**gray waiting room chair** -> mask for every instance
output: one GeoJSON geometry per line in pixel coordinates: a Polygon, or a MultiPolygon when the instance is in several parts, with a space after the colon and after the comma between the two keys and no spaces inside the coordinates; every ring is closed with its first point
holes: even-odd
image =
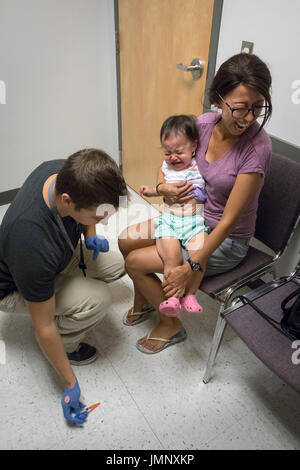
{"type": "MultiPolygon", "coordinates": [[[[283,300],[293,293],[299,291],[300,285],[300,268],[297,273],[292,273],[291,276],[270,282],[242,296],[241,300],[236,299],[233,305],[226,309],[222,315],[225,321],[254,354],[258,358],[270,369],[284,381],[298,392],[300,392],[300,340],[286,336],[280,326],[269,321],[268,317],[277,322],[281,320],[283,315],[281,304],[283,300]]],[[[286,305],[292,305],[292,301],[286,305]]]]}
{"type": "Polygon", "coordinates": [[[270,255],[250,245],[246,258],[234,269],[226,273],[205,278],[199,289],[219,302],[220,307],[203,381],[206,384],[211,379],[213,367],[226,325],[223,313],[231,304],[237,291],[244,286],[251,286],[264,275],[274,271],[275,264],[282,255],[299,221],[300,207],[300,164],[288,158],[272,152],[270,167],[265,179],[264,185],[260,195],[255,233],[254,238],[261,242],[275,254],[270,255]]]}

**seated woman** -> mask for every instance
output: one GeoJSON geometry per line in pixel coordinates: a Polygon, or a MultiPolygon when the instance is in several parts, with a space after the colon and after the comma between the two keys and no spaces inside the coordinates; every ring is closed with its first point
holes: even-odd
{"type": "MultiPolygon", "coordinates": [[[[159,313],[159,323],[149,334],[139,340],[136,346],[142,352],[150,354],[160,352],[168,346],[178,343],[186,338],[186,332],[178,317],[169,317],[158,311],[160,303],[172,296],[179,296],[192,276],[194,269],[202,268],[207,276],[229,271],[239,264],[246,255],[250,240],[254,233],[259,196],[269,164],[271,153],[271,142],[263,127],[272,114],[272,106],[270,93],[271,83],[271,74],[265,63],[255,55],[241,53],[232,57],[222,64],[213,81],[209,93],[210,102],[220,109],[221,113],[205,113],[198,118],[199,143],[196,153],[196,159],[199,170],[206,182],[205,224],[213,228],[202,248],[194,252],[192,260],[183,259],[182,265],[174,267],[162,283],[155,273],[163,273],[163,264],[155,245],[153,219],[128,227],[119,237],[119,247],[124,257],[126,270],[134,284],[134,305],[126,314],[126,325],[132,325],[140,322],[148,316],[150,308],[144,304],[149,302],[159,313]],[[257,118],[262,118],[262,122],[258,123],[257,118]]],[[[187,194],[192,190],[190,183],[168,184],[162,180],[158,192],[165,197],[169,203],[186,203],[192,196],[187,194]]]]}

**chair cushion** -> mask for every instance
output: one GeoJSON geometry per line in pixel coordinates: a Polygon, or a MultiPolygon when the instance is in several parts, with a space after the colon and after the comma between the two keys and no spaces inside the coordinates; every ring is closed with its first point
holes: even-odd
{"type": "Polygon", "coordinates": [[[225,273],[220,274],[209,277],[205,277],[199,289],[214,298],[221,292],[232,284],[241,279],[245,276],[247,276],[255,272],[260,268],[266,265],[272,261],[273,257],[251,246],[250,246],[247,254],[243,261],[234,269],[225,273]]]}
{"type": "MultiPolygon", "coordinates": [[[[253,353],[272,370],[286,382],[298,391],[300,391],[300,366],[292,362],[292,354],[295,353],[299,357],[296,350],[292,348],[292,341],[277,330],[265,320],[249,305],[245,305],[237,308],[236,307],[228,314],[224,311],[226,321],[246,344],[253,353]]],[[[281,303],[284,298],[299,287],[296,283],[292,281],[274,289],[257,299],[252,301],[267,314],[278,321],[282,319],[281,303]]]]}

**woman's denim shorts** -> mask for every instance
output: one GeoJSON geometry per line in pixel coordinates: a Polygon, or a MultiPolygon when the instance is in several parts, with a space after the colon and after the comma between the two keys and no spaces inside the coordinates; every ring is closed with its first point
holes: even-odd
{"type": "MultiPolygon", "coordinates": [[[[222,243],[212,254],[209,259],[205,272],[205,276],[210,276],[223,273],[229,271],[238,265],[243,259],[247,253],[250,241],[250,238],[233,238],[227,237],[222,243]]],[[[186,261],[188,257],[188,252],[184,249],[182,249],[183,260],[186,261]]]]}

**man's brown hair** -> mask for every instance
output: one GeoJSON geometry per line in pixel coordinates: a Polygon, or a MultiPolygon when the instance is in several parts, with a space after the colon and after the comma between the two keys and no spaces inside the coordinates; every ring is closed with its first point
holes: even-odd
{"type": "Polygon", "coordinates": [[[125,181],[117,165],[113,159],[102,150],[90,148],[81,150],[71,155],[67,160],[57,176],[55,189],[57,194],[67,193],[71,198],[74,203],[77,210],[98,206],[101,204],[110,204],[117,208],[119,207],[119,196],[127,196],[127,189],[125,181]]]}

